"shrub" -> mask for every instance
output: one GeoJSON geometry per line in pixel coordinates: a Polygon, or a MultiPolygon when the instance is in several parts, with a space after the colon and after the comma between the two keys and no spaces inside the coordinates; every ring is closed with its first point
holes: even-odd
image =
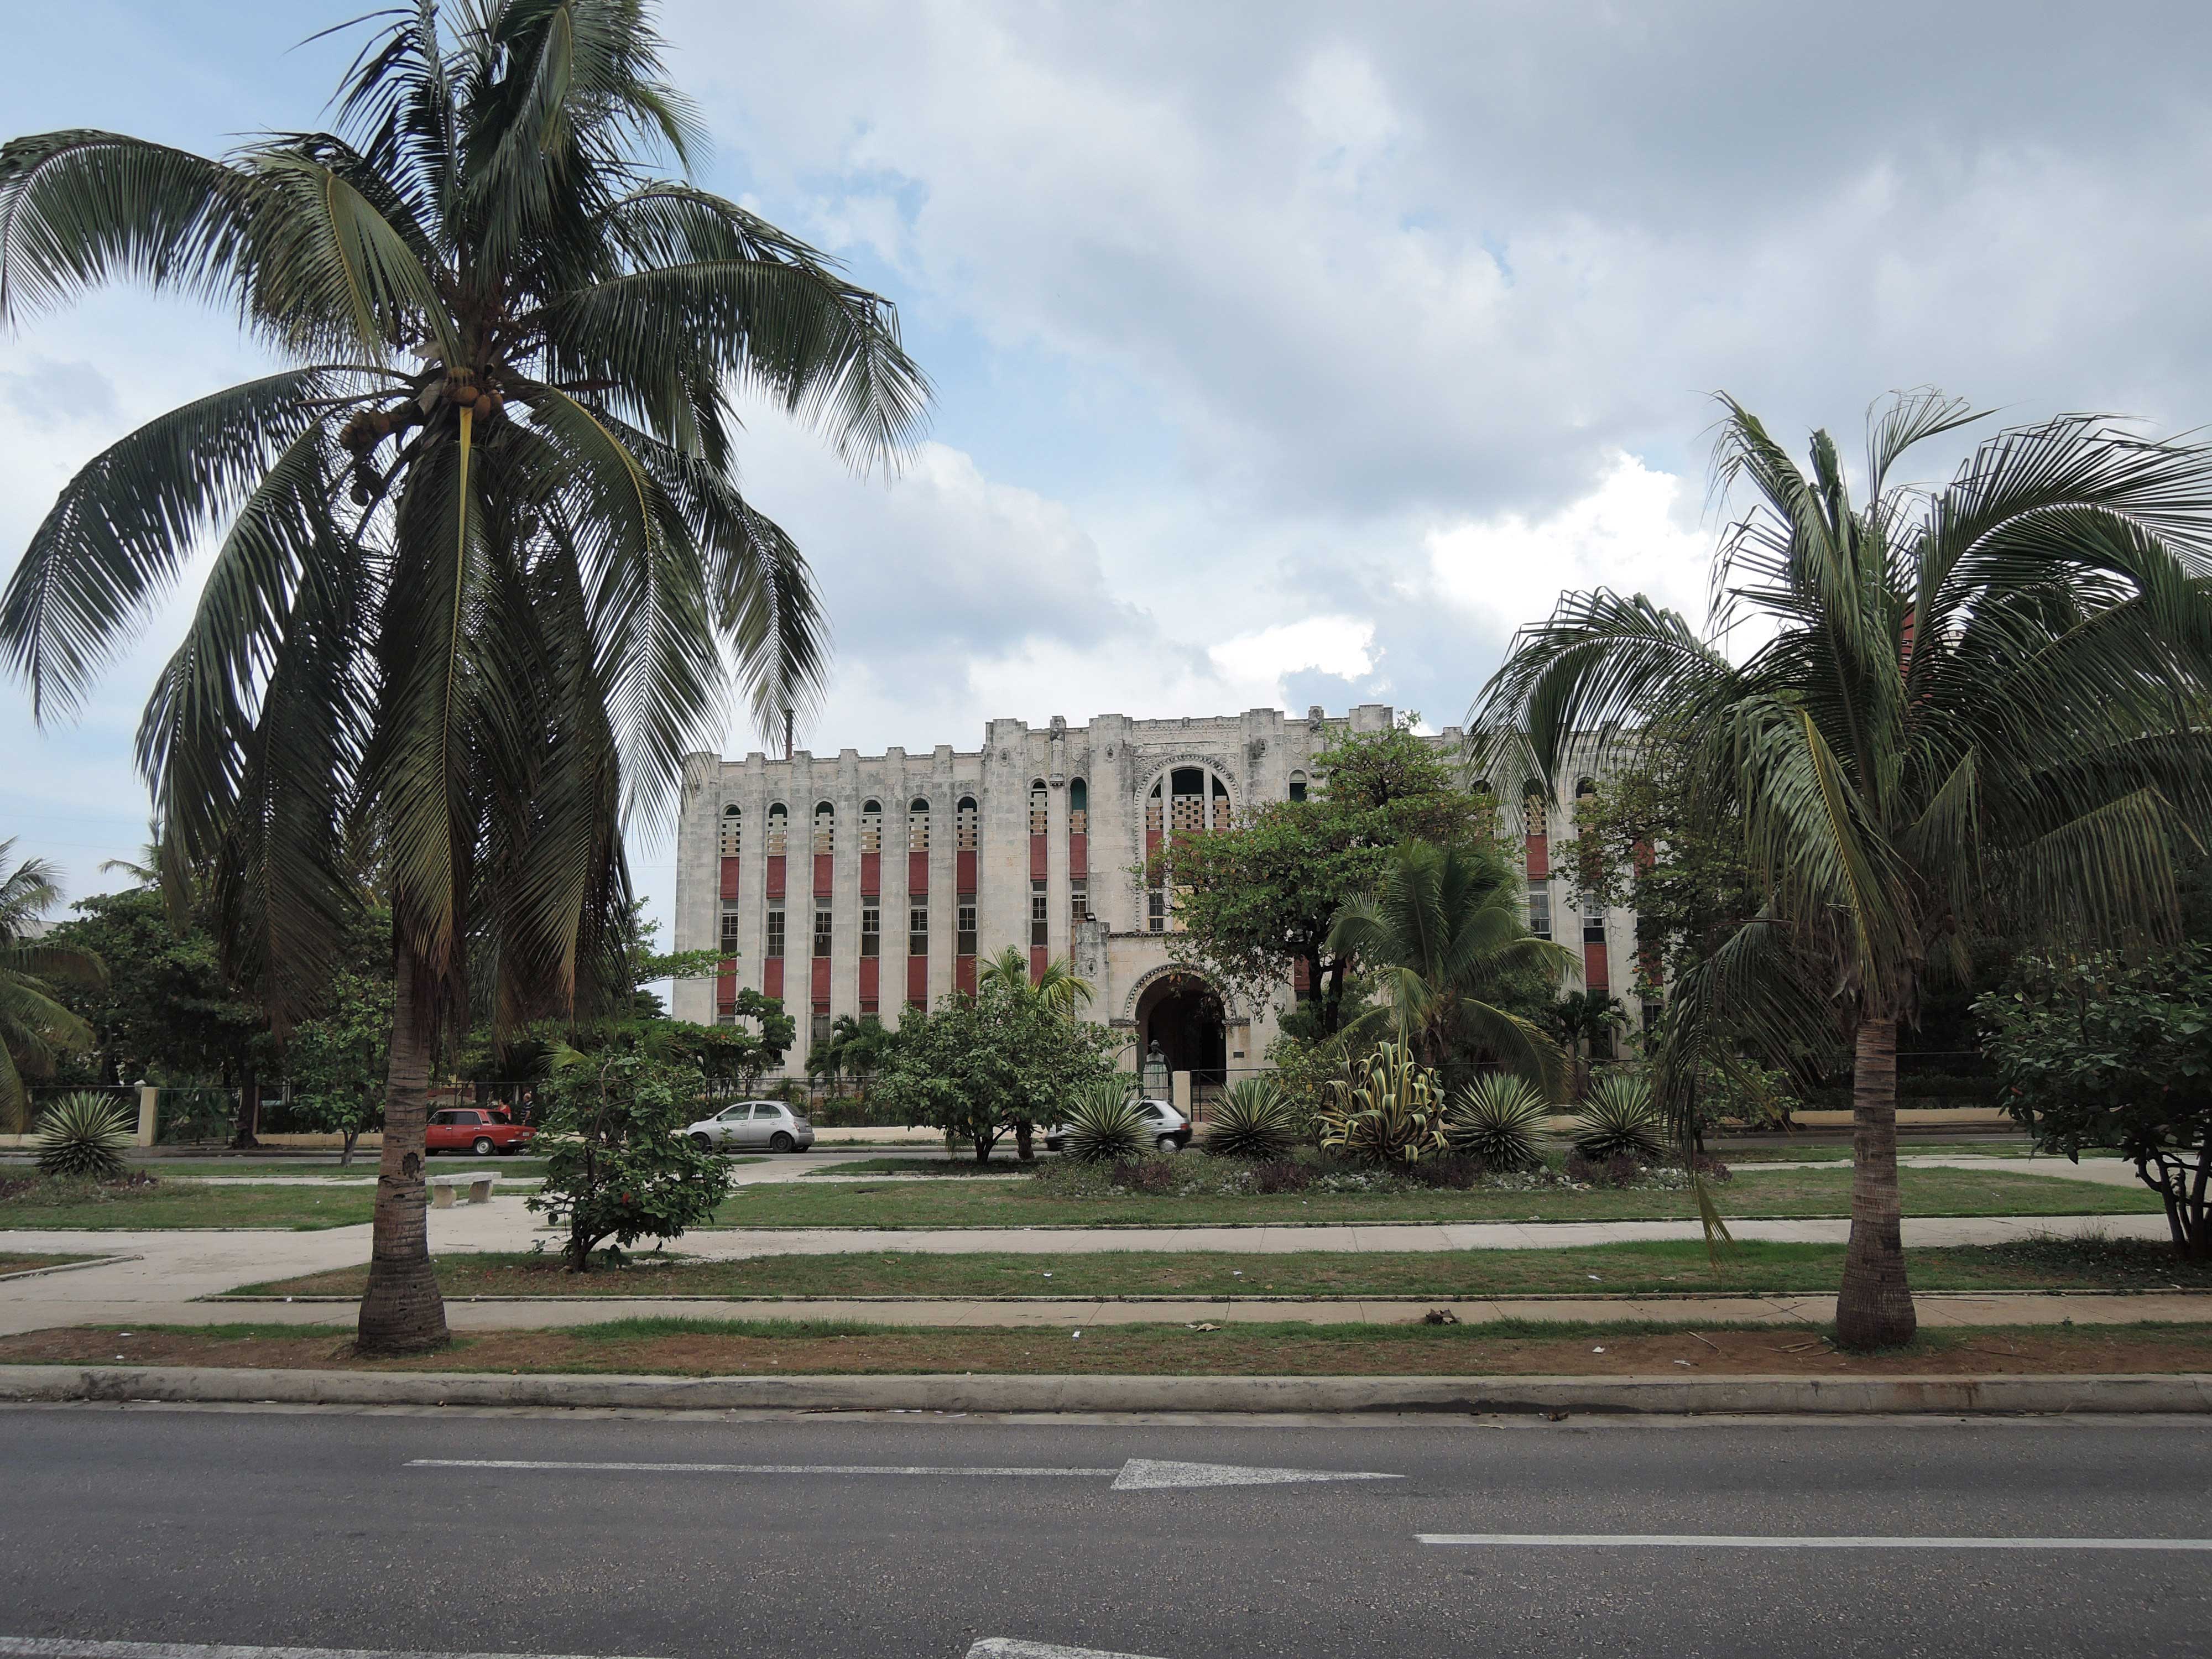
{"type": "Polygon", "coordinates": [[[1492,1169],[1516,1172],[1534,1168],[1542,1162],[1545,1121],[1550,1110],[1540,1092],[1524,1079],[1501,1073],[1482,1077],[1453,1097],[1444,1127],[1453,1150],[1474,1157],[1492,1169]]]}
{"type": "Polygon", "coordinates": [[[110,1097],[90,1092],[76,1092],[64,1097],[40,1116],[35,1133],[35,1161],[40,1170],[49,1176],[108,1179],[124,1173],[123,1151],[131,1144],[135,1127],[125,1107],[110,1097]]]}
{"type": "Polygon", "coordinates": [[[1479,1157],[1457,1152],[1408,1164],[1396,1172],[1400,1179],[1421,1188],[1467,1190],[1480,1185],[1490,1172],[1488,1164],[1479,1157]]]}
{"type": "Polygon", "coordinates": [[[1289,1158],[1276,1158],[1255,1164],[1251,1172],[1253,1192],[1265,1194],[1304,1192],[1312,1186],[1316,1177],[1315,1170],[1308,1164],[1289,1158]]]}
{"type": "Polygon", "coordinates": [[[1299,1117],[1292,1103],[1266,1078],[1252,1078],[1238,1081],[1215,1106],[1201,1146],[1214,1155],[1267,1160],[1282,1158],[1297,1143],[1299,1117]]]}
{"type": "Polygon", "coordinates": [[[1321,1145],[1362,1162],[1386,1164],[1410,1163],[1447,1149],[1443,1128],[1443,1091],[1437,1072],[1419,1063],[1403,1045],[1385,1042],[1366,1061],[1349,1063],[1345,1077],[1332,1085],[1321,1119],[1321,1145]]]}
{"type": "Polygon", "coordinates": [[[1065,1117],[1064,1156],[1079,1163],[1119,1162],[1139,1158],[1149,1147],[1152,1138],[1148,1121],[1138,1109],[1130,1079],[1119,1074],[1096,1082],[1078,1092],[1065,1117]]]}
{"type": "Polygon", "coordinates": [[[1621,1154],[1649,1162],[1662,1156],[1662,1120],[1647,1079],[1613,1069],[1600,1079],[1591,1091],[1572,1133],[1573,1146],[1589,1160],[1603,1161],[1621,1154]]]}
{"type": "Polygon", "coordinates": [[[1177,1165],[1164,1158],[1139,1157],[1114,1163],[1109,1176],[1109,1184],[1117,1188],[1142,1194],[1162,1194],[1176,1191],[1183,1174],[1177,1165]]]}

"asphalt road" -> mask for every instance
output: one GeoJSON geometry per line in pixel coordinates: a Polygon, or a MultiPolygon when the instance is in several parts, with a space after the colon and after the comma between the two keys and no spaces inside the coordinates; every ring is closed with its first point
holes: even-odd
{"type": "Polygon", "coordinates": [[[1644,1655],[2200,1655],[2212,1648],[2212,1553],[2144,1549],[1665,1547],[1526,1542],[1530,1536],[1735,1534],[1753,1539],[2212,1539],[2204,1499],[2212,1428],[2188,1424],[2007,1423],[1212,1425],[810,1418],[696,1419],[82,1407],[0,1410],[0,1636],[456,1653],[957,1659],[991,1637],[1176,1659],[1222,1656],[1644,1655]],[[1395,1474],[1395,1480],[1206,1486],[1134,1460],[1395,1474]],[[687,1466],[682,1468],[423,1467],[418,1460],[687,1466]],[[933,1469],[922,1474],[759,1473],[759,1465],[933,1469]],[[1437,1534],[1512,1534],[1513,1543],[1425,1544],[1437,1534]],[[975,1467],[1086,1473],[960,1474],[975,1467]]]}

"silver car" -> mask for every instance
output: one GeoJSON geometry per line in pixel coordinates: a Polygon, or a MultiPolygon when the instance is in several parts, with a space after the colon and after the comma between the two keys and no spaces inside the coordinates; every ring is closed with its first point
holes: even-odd
{"type": "Polygon", "coordinates": [[[737,1103],[688,1126],[681,1132],[702,1150],[763,1150],[782,1152],[806,1149],[813,1145],[816,1134],[808,1119],[781,1102],[758,1101],[737,1103]]]}

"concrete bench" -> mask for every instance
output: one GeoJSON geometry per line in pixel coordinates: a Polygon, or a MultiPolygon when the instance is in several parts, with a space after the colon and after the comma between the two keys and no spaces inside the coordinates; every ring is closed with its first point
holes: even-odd
{"type": "Polygon", "coordinates": [[[494,1173],[487,1173],[431,1177],[428,1182],[433,1206],[439,1208],[453,1208],[461,1188],[466,1188],[466,1201],[471,1204],[483,1204],[490,1200],[497,1177],[494,1173]]]}

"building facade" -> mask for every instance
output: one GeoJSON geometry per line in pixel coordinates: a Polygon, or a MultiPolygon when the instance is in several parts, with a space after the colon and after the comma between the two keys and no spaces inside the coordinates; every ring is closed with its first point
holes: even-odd
{"type": "MultiPolygon", "coordinates": [[[[1123,1064],[1133,1066],[1157,1045],[1169,1068],[1203,1077],[1258,1068],[1296,992],[1289,984],[1255,1001],[1171,960],[1172,894],[1144,884],[1134,872],[1166,836],[1224,827],[1249,805],[1299,799],[1318,787],[1316,757],[1346,732],[1387,732],[1395,717],[1389,705],[1364,704],[1333,718],[1316,707],[1300,719],[1266,708],[1224,717],[1147,720],[1100,714],[1084,726],[992,720],[981,748],[834,757],[688,757],[678,828],[674,947],[720,951],[718,976],[677,983],[672,1012],[702,1024],[727,1018],[741,987],[776,997],[795,1015],[799,1036],[786,1067],[797,1073],[838,1015],[875,1015],[894,1026],[903,1007],[974,988],[980,963],[1015,945],[1036,969],[1065,955],[1095,991],[1088,1013],[1131,1034],[1123,1064]]],[[[1558,842],[1572,833],[1572,793],[1562,801],[1504,791],[1527,861],[1531,926],[1582,951],[1583,984],[1621,996],[1634,1018],[1632,916],[1578,910],[1558,842]]],[[[1462,734],[1450,727],[1430,742],[1455,753],[1462,734]]]]}

